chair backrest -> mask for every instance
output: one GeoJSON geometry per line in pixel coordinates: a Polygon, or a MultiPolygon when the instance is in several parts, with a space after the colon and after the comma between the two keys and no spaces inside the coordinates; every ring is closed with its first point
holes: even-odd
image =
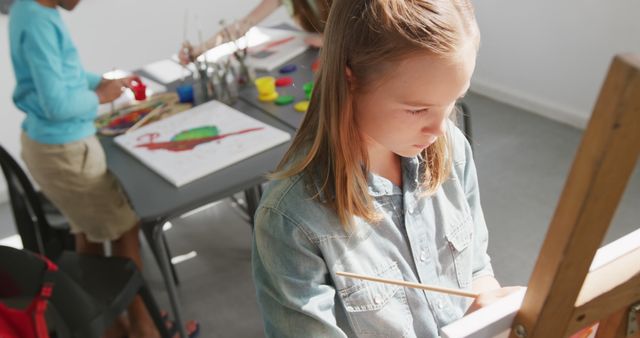
{"type": "Polygon", "coordinates": [[[19,297],[34,297],[40,289],[41,283],[46,266],[44,261],[39,259],[35,256],[24,253],[17,249],[4,246],[0,246],[0,299],[19,297]]]}
{"type": "Polygon", "coordinates": [[[0,165],[6,179],[9,192],[10,201],[16,226],[23,243],[24,248],[51,258],[57,257],[63,250],[63,244],[53,228],[51,228],[46,219],[37,194],[30,180],[20,166],[8,152],[0,145],[0,165]]]}
{"type": "MultiPolygon", "coordinates": [[[[5,246],[0,246],[0,301],[9,303],[17,299],[24,301],[34,298],[40,291],[47,267],[45,261],[33,253],[26,250],[20,250],[5,246]]],[[[53,283],[52,293],[49,302],[48,311],[53,319],[57,333],[68,332],[70,328],[83,326],[79,322],[88,319],[78,316],[78,312],[85,314],[90,318],[96,311],[95,300],[85,292],[83,288],[71,278],[62,269],[57,271],[49,272],[53,283]]],[[[59,334],[58,337],[65,337],[70,335],[59,334]]]]}

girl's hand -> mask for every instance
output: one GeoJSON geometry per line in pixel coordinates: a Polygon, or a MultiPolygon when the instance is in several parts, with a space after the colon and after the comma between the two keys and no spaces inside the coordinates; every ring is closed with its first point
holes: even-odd
{"type": "Polygon", "coordinates": [[[494,302],[511,294],[519,291],[526,288],[519,286],[513,286],[509,287],[503,287],[496,289],[490,290],[483,292],[476,298],[467,311],[466,314],[469,314],[481,308],[485,307],[494,302]]]}
{"type": "Polygon", "coordinates": [[[199,50],[200,48],[192,46],[188,41],[184,41],[181,48],[178,54],[179,62],[184,65],[186,65],[194,61],[201,53],[199,50]]]}

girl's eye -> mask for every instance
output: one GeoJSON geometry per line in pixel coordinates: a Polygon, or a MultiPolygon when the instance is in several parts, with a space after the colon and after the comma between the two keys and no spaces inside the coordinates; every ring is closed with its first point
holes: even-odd
{"type": "Polygon", "coordinates": [[[415,115],[423,113],[429,110],[426,108],[422,108],[424,109],[414,110],[407,110],[407,114],[408,113],[412,115],[415,115]]]}

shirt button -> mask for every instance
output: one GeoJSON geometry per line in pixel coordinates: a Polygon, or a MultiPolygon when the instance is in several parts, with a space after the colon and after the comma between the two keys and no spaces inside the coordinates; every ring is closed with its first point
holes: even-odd
{"type": "Polygon", "coordinates": [[[420,256],[420,261],[424,262],[426,259],[426,253],[423,249],[423,251],[421,251],[420,256]]]}
{"type": "Polygon", "coordinates": [[[436,305],[438,309],[442,310],[441,309],[443,308],[443,304],[442,301],[438,301],[436,305]]]}
{"type": "Polygon", "coordinates": [[[382,303],[382,297],[378,295],[377,294],[374,298],[374,302],[375,304],[379,304],[382,303]]]}

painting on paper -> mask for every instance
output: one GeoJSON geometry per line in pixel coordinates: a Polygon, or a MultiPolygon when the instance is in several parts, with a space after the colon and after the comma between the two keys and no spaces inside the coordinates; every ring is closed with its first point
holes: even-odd
{"type": "Polygon", "coordinates": [[[115,142],[167,180],[176,186],[181,186],[280,144],[290,140],[289,134],[252,118],[218,101],[211,102],[195,107],[182,113],[148,125],[134,131],[115,138],[115,142]]]}

